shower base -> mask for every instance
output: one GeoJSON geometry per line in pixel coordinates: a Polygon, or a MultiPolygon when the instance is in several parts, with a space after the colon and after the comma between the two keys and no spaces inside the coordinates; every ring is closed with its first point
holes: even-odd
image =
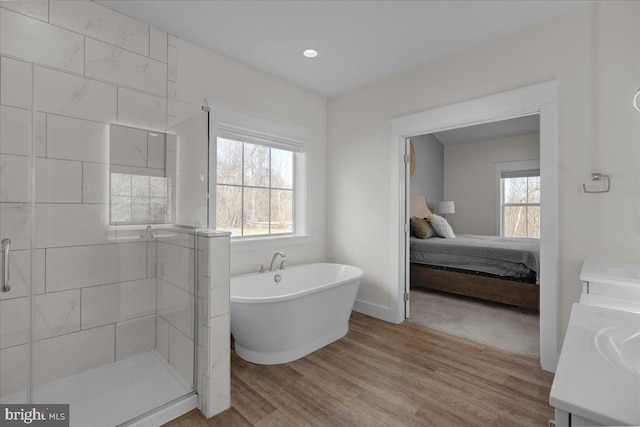
{"type": "MultiPolygon", "coordinates": [[[[166,406],[161,410],[166,422],[196,407],[197,403],[195,396],[184,401],[177,401],[182,397],[190,394],[193,390],[173,367],[167,363],[155,350],[98,368],[52,382],[35,388],[33,392],[33,402],[43,404],[70,403],[70,427],[116,427],[135,419],[134,426],[148,425],[145,420],[136,418],[176,400],[180,412],[174,413],[166,406]]],[[[24,393],[6,397],[2,403],[21,403],[26,400],[24,393]]]]}

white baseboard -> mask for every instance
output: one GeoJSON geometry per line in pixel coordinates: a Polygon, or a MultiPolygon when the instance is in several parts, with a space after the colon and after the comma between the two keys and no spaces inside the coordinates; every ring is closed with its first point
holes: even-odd
{"type": "Polygon", "coordinates": [[[402,323],[397,321],[395,313],[388,307],[382,306],[368,302],[356,299],[353,310],[360,313],[383,320],[388,322],[395,323],[402,323]]]}

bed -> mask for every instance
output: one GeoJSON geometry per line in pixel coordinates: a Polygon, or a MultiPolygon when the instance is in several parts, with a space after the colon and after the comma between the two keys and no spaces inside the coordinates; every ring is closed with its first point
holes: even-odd
{"type": "Polygon", "coordinates": [[[410,284],[412,288],[419,287],[432,289],[537,310],[539,309],[539,239],[521,239],[492,236],[466,235],[462,234],[451,240],[437,237],[426,239],[411,237],[410,246],[410,284]]]}

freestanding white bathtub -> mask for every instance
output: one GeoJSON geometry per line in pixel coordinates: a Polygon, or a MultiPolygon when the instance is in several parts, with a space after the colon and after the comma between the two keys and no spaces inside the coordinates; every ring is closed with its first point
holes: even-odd
{"type": "Polygon", "coordinates": [[[268,365],[291,362],[343,337],[348,331],[348,323],[363,272],[360,268],[346,265],[320,263],[294,266],[274,272],[254,273],[231,277],[231,329],[235,342],[235,351],[243,359],[252,363],[268,365]]]}

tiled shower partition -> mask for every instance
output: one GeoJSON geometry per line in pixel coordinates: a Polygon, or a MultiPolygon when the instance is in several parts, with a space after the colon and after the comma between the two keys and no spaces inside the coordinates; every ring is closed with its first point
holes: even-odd
{"type": "Polygon", "coordinates": [[[3,232],[12,235],[11,259],[13,286],[12,295],[2,294],[0,396],[6,396],[25,389],[29,367],[28,272],[32,261],[35,310],[33,333],[33,385],[37,385],[130,358],[155,349],[191,384],[193,380],[193,337],[199,335],[198,360],[202,362],[197,381],[203,412],[209,416],[229,406],[229,379],[228,236],[209,231],[196,246],[193,234],[173,230],[169,235],[142,236],[139,229],[109,226],[109,127],[114,124],[161,132],[200,107],[186,111],[166,96],[176,78],[178,51],[170,35],[90,1],[56,1],[36,0],[28,2],[0,2],[0,216],[3,232]],[[35,237],[33,259],[29,259],[27,164],[28,127],[32,107],[35,111],[34,141],[36,180],[35,237]],[[194,280],[196,250],[208,261],[194,280]],[[190,303],[197,299],[201,319],[195,326],[190,303]],[[201,295],[195,296],[195,279],[201,286],[201,295]]]}

